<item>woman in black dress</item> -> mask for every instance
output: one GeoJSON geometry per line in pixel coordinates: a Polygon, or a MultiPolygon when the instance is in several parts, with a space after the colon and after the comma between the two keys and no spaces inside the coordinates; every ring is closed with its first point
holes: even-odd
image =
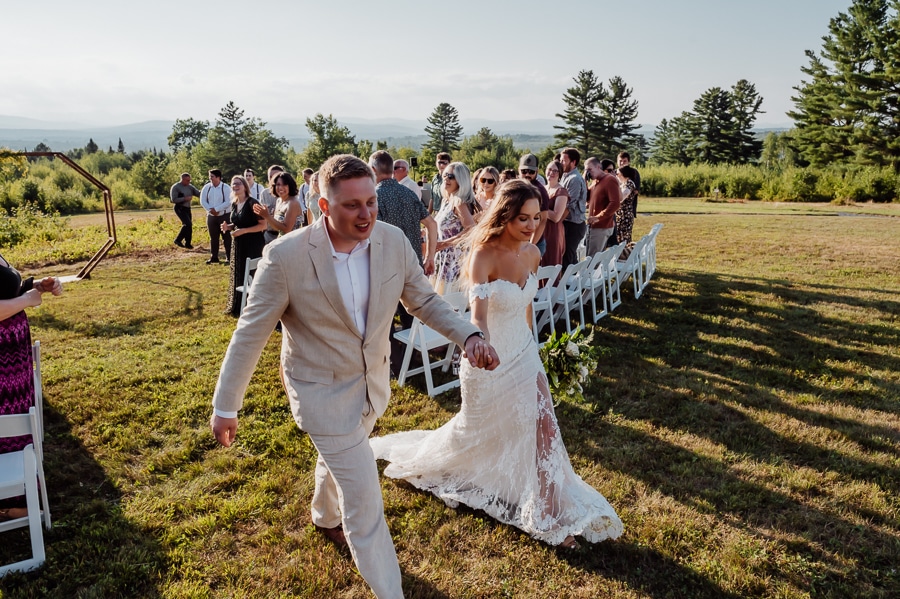
{"type": "Polygon", "coordinates": [[[230,222],[222,223],[222,230],[231,232],[233,246],[230,264],[231,268],[230,292],[226,312],[237,318],[240,314],[241,302],[241,294],[236,288],[243,284],[247,258],[260,258],[265,244],[264,232],[266,228],[266,220],[255,213],[252,207],[260,203],[249,196],[249,184],[243,176],[236,175],[231,180],[232,205],[230,222]]]}

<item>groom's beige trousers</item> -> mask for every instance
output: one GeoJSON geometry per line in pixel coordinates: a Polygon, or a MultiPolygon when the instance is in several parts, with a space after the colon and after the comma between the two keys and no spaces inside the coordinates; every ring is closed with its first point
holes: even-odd
{"type": "Polygon", "coordinates": [[[346,435],[309,435],[319,453],[315,473],[315,489],[312,502],[312,522],[318,526],[332,528],[343,522],[343,528],[354,560],[360,573],[379,599],[403,598],[400,569],[390,533],[383,514],[383,500],[375,459],[368,440],[377,418],[373,409],[369,406],[369,410],[356,430],[346,435]]]}

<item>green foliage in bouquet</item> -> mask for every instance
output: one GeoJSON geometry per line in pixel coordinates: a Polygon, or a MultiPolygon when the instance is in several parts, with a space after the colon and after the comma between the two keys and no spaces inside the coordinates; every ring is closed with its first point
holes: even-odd
{"type": "Polygon", "coordinates": [[[582,383],[586,382],[591,374],[596,372],[600,350],[592,345],[593,331],[585,337],[579,329],[571,335],[564,333],[560,335],[555,331],[540,350],[540,355],[549,380],[550,390],[557,403],[565,398],[578,402],[585,402],[582,383]]]}

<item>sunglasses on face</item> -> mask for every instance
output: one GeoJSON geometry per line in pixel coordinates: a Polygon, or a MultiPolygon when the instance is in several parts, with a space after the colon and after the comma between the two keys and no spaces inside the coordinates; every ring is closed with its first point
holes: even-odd
{"type": "Polygon", "coordinates": [[[438,165],[447,166],[445,165],[450,164],[446,161],[438,161],[437,163],[438,165]]]}
{"type": "Polygon", "coordinates": [[[536,171],[535,170],[525,169],[521,169],[520,172],[523,175],[532,175],[536,173],[536,171]]]}
{"type": "Polygon", "coordinates": [[[495,179],[491,178],[481,178],[479,183],[486,184],[493,184],[495,183],[495,179]]]}
{"type": "Polygon", "coordinates": [[[455,180],[456,176],[452,173],[447,173],[442,175],[443,180],[455,180]]]}

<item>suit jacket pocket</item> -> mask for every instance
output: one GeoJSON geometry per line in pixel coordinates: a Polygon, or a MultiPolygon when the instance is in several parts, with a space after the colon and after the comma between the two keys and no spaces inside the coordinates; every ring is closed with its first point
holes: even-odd
{"type": "Polygon", "coordinates": [[[327,385],[333,384],[334,375],[333,371],[306,367],[301,367],[287,368],[285,370],[286,374],[292,378],[299,381],[311,383],[317,383],[327,385]]]}

